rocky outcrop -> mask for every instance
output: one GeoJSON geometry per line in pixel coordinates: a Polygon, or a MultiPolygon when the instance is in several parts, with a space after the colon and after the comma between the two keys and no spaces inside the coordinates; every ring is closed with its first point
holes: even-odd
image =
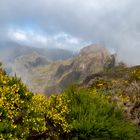
{"type": "Polygon", "coordinates": [[[88,46],[84,48],[80,51],[79,56],[74,59],[73,64],[73,69],[79,71],[80,71],[86,76],[91,73],[96,73],[102,71],[104,68],[104,66],[106,62],[110,57],[110,53],[107,50],[107,49],[99,45],[92,45],[88,46]]]}

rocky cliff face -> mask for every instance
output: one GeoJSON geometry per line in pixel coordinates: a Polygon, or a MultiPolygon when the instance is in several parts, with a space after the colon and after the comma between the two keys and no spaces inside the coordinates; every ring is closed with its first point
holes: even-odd
{"type": "Polygon", "coordinates": [[[108,60],[111,60],[111,56],[109,52],[103,47],[99,45],[91,45],[82,49],[78,55],[70,59],[65,60],[61,60],[53,62],[48,61],[47,59],[36,54],[31,54],[27,56],[27,55],[17,58],[13,65],[13,71],[17,73],[18,76],[22,78],[25,83],[29,86],[32,91],[42,93],[48,94],[50,93],[57,92],[61,91],[70,84],[82,82],[88,75],[96,73],[103,71],[104,67],[108,60]],[[22,67],[22,70],[18,69],[18,67],[22,67]],[[27,75],[27,76],[24,75],[28,74],[27,75]]]}
{"type": "Polygon", "coordinates": [[[103,70],[104,66],[105,62],[106,64],[107,59],[111,58],[110,57],[110,55],[108,51],[103,47],[99,45],[91,45],[86,47],[81,50],[78,57],[74,59],[73,64],[73,69],[77,69],[75,70],[80,71],[84,74],[95,73],[103,70]]]}

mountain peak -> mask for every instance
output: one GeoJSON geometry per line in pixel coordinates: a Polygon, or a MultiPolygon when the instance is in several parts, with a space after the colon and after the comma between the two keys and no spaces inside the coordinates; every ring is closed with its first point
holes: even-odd
{"type": "Polygon", "coordinates": [[[101,52],[109,53],[107,49],[102,45],[98,44],[92,44],[88,46],[83,48],[82,50],[81,48],[80,54],[83,55],[89,54],[92,53],[93,54],[101,52]]]}

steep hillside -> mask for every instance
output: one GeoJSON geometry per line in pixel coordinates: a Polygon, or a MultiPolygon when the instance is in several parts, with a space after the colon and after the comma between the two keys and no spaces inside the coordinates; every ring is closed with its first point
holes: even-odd
{"type": "Polygon", "coordinates": [[[82,84],[82,88],[83,86],[85,87],[92,90],[95,89],[99,92],[103,93],[104,94],[108,94],[108,98],[110,102],[114,102],[118,104],[124,111],[126,115],[129,119],[132,119],[134,123],[138,125],[139,129],[140,127],[140,66],[128,67],[127,67],[124,65],[121,64],[105,71],[98,73],[90,75],[87,77],[85,79],[82,84]]]}
{"type": "Polygon", "coordinates": [[[18,76],[22,78],[24,82],[28,85],[31,90],[35,92],[39,92],[47,94],[55,92],[60,92],[70,84],[72,84],[76,82],[80,83],[89,75],[95,73],[100,72],[104,70],[105,66],[107,66],[112,62],[112,58],[109,52],[103,47],[99,45],[91,45],[86,47],[80,51],[79,55],[76,56],[70,59],[65,60],[61,60],[53,62],[47,60],[43,60],[43,64],[36,64],[36,60],[42,60],[42,57],[36,53],[31,53],[27,55],[23,55],[22,57],[17,57],[17,58],[12,65],[13,65],[13,70],[17,75],[18,76]]]}

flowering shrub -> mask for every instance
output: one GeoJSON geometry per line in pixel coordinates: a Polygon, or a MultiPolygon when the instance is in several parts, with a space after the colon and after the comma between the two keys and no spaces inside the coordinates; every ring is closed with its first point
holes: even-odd
{"type": "Polygon", "coordinates": [[[131,78],[136,80],[140,80],[140,69],[139,68],[135,68],[135,69],[131,71],[130,76],[131,78]]]}
{"type": "Polygon", "coordinates": [[[68,133],[70,130],[70,126],[67,121],[67,115],[69,114],[69,110],[68,105],[69,101],[66,96],[67,95],[54,95],[49,98],[46,97],[38,94],[36,95],[27,90],[26,86],[23,85],[19,79],[15,77],[11,78],[5,74],[1,69],[0,71],[0,123],[0,139],[27,139],[25,138],[31,139],[37,137],[44,137],[57,136],[64,133],[68,133]]]}
{"type": "Polygon", "coordinates": [[[25,114],[28,103],[31,99],[33,95],[30,91],[28,91],[26,87],[20,82],[20,80],[15,77],[11,78],[6,75],[1,69],[0,72],[0,111],[0,133],[2,138],[7,139],[12,139],[21,138],[23,139],[28,133],[26,128],[22,127],[21,126],[22,121],[23,117],[25,114]]]}
{"type": "Polygon", "coordinates": [[[69,113],[68,102],[68,100],[66,96],[62,94],[63,95],[53,95],[49,98],[48,98],[43,95],[40,95],[38,94],[33,96],[31,101],[29,105],[30,106],[27,111],[28,112],[24,119],[24,122],[26,125],[30,130],[29,138],[39,136],[45,138],[43,137],[57,136],[61,135],[65,133],[69,133],[70,131],[70,125],[68,124],[67,117],[69,113]]]}

